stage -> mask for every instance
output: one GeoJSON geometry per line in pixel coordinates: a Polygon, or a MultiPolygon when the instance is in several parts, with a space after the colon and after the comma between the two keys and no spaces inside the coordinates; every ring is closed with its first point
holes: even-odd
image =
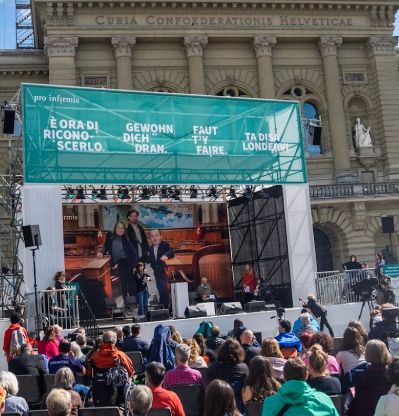
{"type": "MultiPolygon", "coordinates": [[[[277,334],[277,330],[278,324],[276,311],[260,311],[262,312],[243,313],[228,315],[224,315],[183,319],[173,319],[161,321],[149,322],[144,322],[140,323],[142,330],[142,337],[150,342],[153,336],[154,328],[159,324],[175,326],[179,333],[185,338],[191,337],[197,330],[202,321],[211,321],[220,327],[222,336],[225,336],[233,327],[233,322],[236,318],[242,320],[245,326],[253,331],[262,333],[262,338],[273,337],[277,334]]],[[[335,337],[341,337],[350,320],[357,320],[361,307],[361,303],[350,303],[341,305],[333,305],[326,307],[328,311],[328,319],[334,331],[335,337]]],[[[285,318],[293,323],[300,315],[301,308],[286,308],[285,318]]],[[[116,321],[100,326],[101,331],[129,324],[133,322],[125,322],[116,321]]],[[[365,309],[361,320],[365,327],[368,328],[369,322],[369,312],[365,309]]]]}

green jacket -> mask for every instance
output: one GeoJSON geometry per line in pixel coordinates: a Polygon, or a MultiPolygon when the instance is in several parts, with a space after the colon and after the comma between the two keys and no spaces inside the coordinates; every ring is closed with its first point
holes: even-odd
{"type": "Polygon", "coordinates": [[[274,395],[267,398],[264,402],[262,410],[262,416],[276,416],[285,404],[293,404],[285,411],[284,416],[339,416],[339,415],[332,401],[327,395],[312,388],[304,381],[290,380],[283,384],[277,394],[274,395]]]}

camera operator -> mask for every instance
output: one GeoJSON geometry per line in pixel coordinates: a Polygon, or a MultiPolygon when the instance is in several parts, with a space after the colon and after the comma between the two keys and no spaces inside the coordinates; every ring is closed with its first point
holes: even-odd
{"type": "Polygon", "coordinates": [[[374,339],[379,339],[387,344],[387,337],[398,337],[397,321],[398,313],[398,309],[395,305],[387,303],[382,305],[381,310],[382,321],[376,323],[374,327],[370,331],[368,335],[369,340],[374,339]]]}
{"type": "Polygon", "coordinates": [[[299,299],[302,303],[302,307],[305,308],[309,309],[314,316],[316,317],[314,318],[320,318],[320,331],[323,332],[324,326],[325,325],[330,333],[331,337],[335,337],[332,329],[327,319],[327,311],[319,302],[318,303],[316,298],[313,294],[309,294],[307,298],[307,304],[303,299],[299,299]]]}
{"type": "Polygon", "coordinates": [[[377,289],[376,302],[376,303],[380,305],[388,303],[393,304],[395,304],[395,294],[391,286],[391,280],[389,276],[384,276],[380,284],[377,289]]]}

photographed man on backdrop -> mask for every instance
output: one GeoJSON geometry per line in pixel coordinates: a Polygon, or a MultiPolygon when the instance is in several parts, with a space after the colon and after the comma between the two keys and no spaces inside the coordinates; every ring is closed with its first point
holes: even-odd
{"type": "Polygon", "coordinates": [[[149,245],[144,229],[139,222],[139,213],[136,209],[130,208],[127,213],[128,224],[127,231],[128,237],[130,241],[136,250],[138,254],[138,260],[147,263],[149,262],[149,245]]]}
{"type": "Polygon", "coordinates": [[[160,303],[167,309],[169,305],[169,296],[167,283],[167,279],[166,266],[165,261],[174,257],[174,253],[173,250],[168,243],[162,241],[162,237],[160,231],[157,229],[152,229],[150,235],[152,245],[150,248],[150,262],[151,266],[154,271],[155,278],[160,297],[160,303]]]}

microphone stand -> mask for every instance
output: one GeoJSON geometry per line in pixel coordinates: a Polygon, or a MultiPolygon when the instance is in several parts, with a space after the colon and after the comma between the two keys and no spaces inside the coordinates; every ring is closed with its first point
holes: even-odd
{"type": "Polygon", "coordinates": [[[33,264],[34,289],[35,303],[35,310],[36,314],[35,325],[35,336],[38,341],[40,339],[40,335],[39,324],[41,324],[41,318],[39,315],[38,299],[37,286],[36,260],[36,252],[39,248],[38,239],[38,234],[34,235],[35,246],[37,247],[31,248],[33,264]]]}

